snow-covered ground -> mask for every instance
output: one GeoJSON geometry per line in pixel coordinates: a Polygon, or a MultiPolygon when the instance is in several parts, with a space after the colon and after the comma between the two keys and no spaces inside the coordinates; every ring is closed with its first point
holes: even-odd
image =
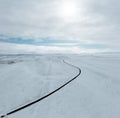
{"type": "Polygon", "coordinates": [[[72,78],[77,74],[78,74],[78,70],[64,63],[63,60],[64,60],[81,68],[82,72],[80,76],[75,80],[71,83],[56,93],[50,96],[42,101],[31,106],[25,109],[6,117],[11,118],[119,118],[120,116],[120,58],[120,54],[102,54],[100,55],[1,55],[0,58],[0,115],[3,115],[12,110],[33,100],[43,96],[55,89],[66,82],[72,78]]]}

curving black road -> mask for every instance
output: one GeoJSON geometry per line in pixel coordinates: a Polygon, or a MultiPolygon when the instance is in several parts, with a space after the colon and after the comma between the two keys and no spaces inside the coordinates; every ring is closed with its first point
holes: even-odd
{"type": "Polygon", "coordinates": [[[3,118],[4,117],[12,114],[24,109],[38,102],[39,102],[48,97],[55,93],[67,85],[78,77],[81,73],[81,69],[78,67],[67,62],[63,60],[64,63],[77,69],[78,70],[78,74],[70,80],[58,88],[44,96],[40,98],[29,103],[14,110],[9,112],[6,114],[1,116],[1,118],[3,118]]]}

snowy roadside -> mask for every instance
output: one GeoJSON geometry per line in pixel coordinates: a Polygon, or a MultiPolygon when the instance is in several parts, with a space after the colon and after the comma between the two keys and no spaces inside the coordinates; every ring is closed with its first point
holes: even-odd
{"type": "Polygon", "coordinates": [[[38,98],[43,96],[47,94],[60,86],[66,82],[71,78],[74,77],[77,72],[76,70],[63,63],[63,61],[56,57],[52,59],[52,57],[50,56],[34,56],[30,55],[29,57],[25,55],[21,56],[13,56],[5,57],[1,59],[2,61],[0,62],[7,62],[5,63],[1,63],[0,66],[0,94],[1,92],[0,99],[0,113],[4,113],[14,109],[31,101],[38,98]],[[15,63],[8,64],[7,61],[14,61],[15,63]]]}

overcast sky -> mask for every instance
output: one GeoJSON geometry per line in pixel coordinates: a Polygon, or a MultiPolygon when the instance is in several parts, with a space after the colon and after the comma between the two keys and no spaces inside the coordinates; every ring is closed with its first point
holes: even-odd
{"type": "Polygon", "coordinates": [[[120,51],[120,1],[118,0],[60,0],[0,0],[0,52],[4,53],[5,52],[11,53],[12,52],[17,52],[17,51],[21,53],[26,52],[47,53],[51,52],[64,53],[75,53],[88,52],[92,53],[93,52],[116,51],[120,51]]]}

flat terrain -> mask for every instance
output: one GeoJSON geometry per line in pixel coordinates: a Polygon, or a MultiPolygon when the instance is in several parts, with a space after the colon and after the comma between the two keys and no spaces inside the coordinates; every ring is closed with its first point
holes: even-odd
{"type": "Polygon", "coordinates": [[[120,100],[120,55],[114,54],[102,54],[100,55],[0,55],[0,115],[3,115],[23,105],[32,101],[33,100],[43,96],[54,90],[68,81],[72,78],[77,74],[78,74],[78,70],[64,63],[63,60],[79,67],[82,71],[81,75],[68,85],[63,88],[56,93],[50,96],[42,101],[31,106],[25,109],[8,116],[8,118],[119,118],[120,116],[120,104],[119,106],[120,100]]]}

